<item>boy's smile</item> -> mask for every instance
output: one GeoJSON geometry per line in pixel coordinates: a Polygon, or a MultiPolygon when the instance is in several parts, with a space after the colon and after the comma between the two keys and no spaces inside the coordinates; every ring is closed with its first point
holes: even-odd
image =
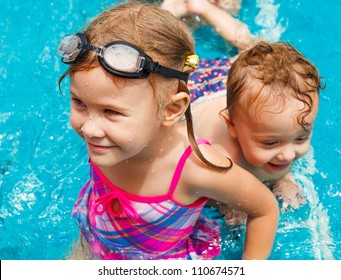
{"type": "Polygon", "coordinates": [[[290,96],[280,108],[271,102],[267,105],[265,102],[262,106],[255,105],[256,102],[247,108],[241,108],[235,115],[233,119],[233,125],[229,125],[230,136],[237,138],[244,156],[247,162],[257,168],[263,169],[266,173],[274,175],[283,175],[289,171],[293,162],[304,155],[309,149],[311,137],[311,131],[316,117],[317,111],[318,99],[314,100],[314,104],[313,109],[305,119],[310,125],[310,128],[307,132],[301,125],[297,123],[297,117],[304,107],[304,103],[290,96]]]}
{"type": "Polygon", "coordinates": [[[291,165],[291,163],[283,164],[274,164],[269,162],[268,164],[271,169],[275,170],[280,171],[285,169],[291,165]]]}

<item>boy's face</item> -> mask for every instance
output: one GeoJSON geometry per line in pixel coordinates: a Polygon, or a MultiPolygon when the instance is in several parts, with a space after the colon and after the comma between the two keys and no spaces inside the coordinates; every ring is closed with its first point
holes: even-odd
{"type": "Polygon", "coordinates": [[[153,91],[151,86],[147,79],[128,79],[118,78],[114,82],[111,75],[100,67],[87,71],[76,72],[71,78],[71,106],[70,120],[71,124],[75,130],[81,137],[86,142],[89,156],[96,165],[103,167],[110,167],[124,160],[134,157],[142,156],[148,153],[148,147],[152,142],[158,131],[161,123],[156,117],[156,107],[154,103],[153,91]]]}
{"type": "Polygon", "coordinates": [[[306,154],[309,148],[312,134],[312,128],[317,114],[318,106],[318,99],[317,94],[314,95],[312,112],[304,119],[311,125],[307,132],[297,121],[297,116],[304,107],[303,103],[295,98],[291,98],[285,102],[285,106],[281,106],[268,100],[263,104],[257,107],[257,101],[247,108],[241,105],[242,108],[233,116],[232,122],[229,126],[230,135],[238,140],[243,154],[247,162],[255,167],[261,168],[267,173],[278,177],[287,173],[290,169],[294,161],[306,154]]]}

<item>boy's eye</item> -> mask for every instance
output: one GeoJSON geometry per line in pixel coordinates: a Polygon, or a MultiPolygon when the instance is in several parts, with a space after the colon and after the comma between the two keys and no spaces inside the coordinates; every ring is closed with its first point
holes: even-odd
{"type": "Polygon", "coordinates": [[[310,135],[306,135],[301,137],[300,137],[295,140],[298,142],[304,142],[310,138],[310,135]]]}
{"type": "Polygon", "coordinates": [[[275,141],[265,141],[267,142],[262,142],[262,145],[269,147],[276,145],[278,143],[275,141]]]}

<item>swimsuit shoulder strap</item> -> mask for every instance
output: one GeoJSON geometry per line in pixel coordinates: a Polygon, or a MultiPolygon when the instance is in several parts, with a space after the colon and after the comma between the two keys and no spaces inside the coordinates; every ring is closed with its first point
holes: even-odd
{"type": "MultiPolygon", "coordinates": [[[[185,150],[180,159],[176,167],[170,186],[169,193],[169,195],[171,198],[175,190],[179,180],[182,173],[182,171],[186,162],[186,161],[191,154],[193,150],[191,145],[189,145],[185,150]]],[[[196,142],[198,145],[203,144],[211,145],[211,144],[208,140],[204,139],[197,139],[196,142]]]]}

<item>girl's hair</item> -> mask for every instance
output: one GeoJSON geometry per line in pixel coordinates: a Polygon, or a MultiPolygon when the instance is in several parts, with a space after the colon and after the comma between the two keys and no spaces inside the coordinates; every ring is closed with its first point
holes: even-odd
{"type": "MultiPolygon", "coordinates": [[[[194,41],[188,26],[169,12],[151,4],[132,1],[109,9],[105,11],[92,20],[89,25],[83,32],[87,38],[89,44],[97,46],[102,46],[110,42],[117,40],[123,40],[135,45],[162,65],[188,73],[192,72],[193,68],[185,65],[186,56],[195,54],[194,41]]],[[[165,103],[169,96],[171,90],[157,90],[161,87],[170,88],[168,85],[173,84],[176,80],[155,74],[150,74],[147,79],[149,80],[153,88],[155,101],[158,109],[165,103]]],[[[97,55],[93,52],[88,52],[82,60],[70,65],[69,69],[59,78],[59,86],[64,78],[69,75],[71,76],[78,71],[89,70],[99,66],[97,55]]],[[[193,127],[190,107],[189,105],[185,113],[187,124],[187,131],[189,140],[197,156],[206,164],[211,167],[218,168],[222,170],[228,170],[232,165],[225,167],[217,166],[206,160],[199,149],[194,137],[193,127]]],[[[179,86],[178,91],[183,91],[189,93],[186,82],[179,80],[179,86]]]]}
{"type": "Polygon", "coordinates": [[[241,54],[233,64],[229,73],[227,84],[227,109],[230,116],[233,116],[238,110],[236,105],[240,102],[240,98],[245,94],[248,95],[246,104],[248,106],[260,99],[263,103],[271,98],[277,102],[279,96],[283,103],[282,106],[285,107],[285,100],[290,96],[295,98],[304,103],[304,109],[297,115],[297,121],[305,130],[309,130],[309,123],[306,122],[306,118],[312,110],[313,104],[313,95],[319,95],[319,90],[324,88],[321,83],[318,71],[308,60],[291,45],[283,42],[272,43],[272,44],[262,41],[249,50],[241,54]],[[269,89],[266,93],[261,94],[265,86],[269,89]]]}

